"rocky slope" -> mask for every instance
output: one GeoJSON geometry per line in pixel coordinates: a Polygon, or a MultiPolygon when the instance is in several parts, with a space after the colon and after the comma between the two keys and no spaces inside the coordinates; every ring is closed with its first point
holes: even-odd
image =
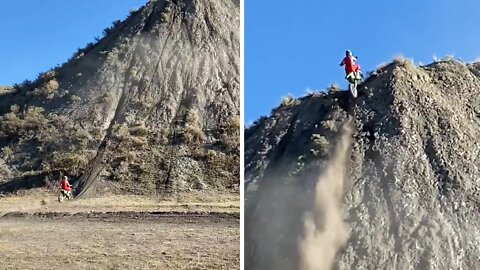
{"type": "Polygon", "coordinates": [[[149,193],[168,191],[186,191],[196,189],[223,189],[239,186],[239,131],[240,69],[239,4],[229,0],[158,0],[150,2],[123,21],[117,21],[104,31],[104,37],[80,50],[67,63],[39,75],[37,80],[16,85],[14,90],[0,96],[0,171],[0,191],[8,192],[50,184],[62,174],[67,174],[79,180],[79,192],[85,194],[106,184],[128,192],[149,193]]]}
{"type": "Polygon", "coordinates": [[[407,60],[398,60],[374,72],[361,87],[358,99],[351,102],[347,92],[318,93],[295,100],[286,100],[267,117],[262,118],[245,131],[246,247],[246,264],[248,269],[299,269],[298,241],[303,234],[303,214],[313,207],[315,181],[324,168],[336,143],[340,126],[350,115],[353,119],[354,129],[350,157],[347,164],[349,175],[344,188],[344,218],[350,229],[350,236],[346,245],[337,253],[335,269],[479,269],[480,239],[480,109],[480,64],[463,64],[451,58],[416,68],[407,60]]]}

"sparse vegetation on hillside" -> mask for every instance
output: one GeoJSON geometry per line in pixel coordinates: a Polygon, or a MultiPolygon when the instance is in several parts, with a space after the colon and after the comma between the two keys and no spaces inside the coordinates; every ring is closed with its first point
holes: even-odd
{"type": "Polygon", "coordinates": [[[315,223],[329,213],[337,206],[343,206],[345,212],[338,212],[340,218],[349,224],[349,240],[335,259],[339,269],[378,268],[401,269],[448,268],[476,269],[480,267],[478,256],[480,248],[465,231],[478,231],[480,227],[477,196],[480,191],[480,161],[478,157],[478,138],[480,134],[480,99],[478,95],[480,88],[480,75],[474,65],[451,59],[440,60],[428,65],[417,66],[408,59],[398,58],[379,68],[359,86],[359,95],[353,101],[348,91],[330,91],[326,94],[303,97],[299,105],[274,109],[270,117],[261,119],[245,132],[245,184],[247,224],[246,229],[247,260],[263,266],[275,260],[286,269],[298,269],[297,257],[284,254],[298,254],[297,246],[292,245],[307,234],[316,237],[323,234],[325,228],[315,223]],[[338,201],[331,202],[319,191],[336,194],[338,201]],[[342,138],[340,131],[344,127],[352,127],[353,131],[342,138]],[[317,216],[311,223],[302,223],[307,215],[317,216]],[[414,238],[402,228],[411,228],[415,223],[414,238]],[[275,246],[275,249],[260,249],[257,239],[261,239],[263,247],[275,246]],[[346,152],[332,151],[340,144],[346,152]],[[462,251],[462,259],[449,255],[462,251]],[[382,220],[381,226],[376,226],[375,220],[382,220]],[[423,231],[428,232],[434,227],[434,233],[416,233],[423,231]],[[443,244],[450,242],[459,243],[455,245],[443,244]],[[412,245],[422,248],[411,249],[412,245]]]}
{"type": "Polygon", "coordinates": [[[281,106],[287,107],[295,104],[295,98],[290,95],[282,97],[281,104],[281,106]]]}
{"type": "Polygon", "coordinates": [[[185,116],[185,125],[183,130],[181,134],[183,139],[185,143],[188,143],[199,144],[205,141],[206,137],[201,127],[199,122],[199,118],[197,113],[193,111],[188,111],[185,116]]]}
{"type": "Polygon", "coordinates": [[[0,136],[20,136],[26,133],[31,130],[39,130],[46,127],[47,121],[43,114],[44,109],[40,107],[29,107],[26,111],[20,112],[19,105],[11,105],[11,112],[7,113],[0,117],[0,136]]]}
{"type": "Polygon", "coordinates": [[[59,87],[59,84],[56,78],[58,74],[55,70],[51,70],[44,73],[40,73],[35,81],[32,82],[26,81],[20,85],[17,85],[18,88],[23,88],[27,90],[29,95],[37,96],[41,96],[45,97],[49,99],[53,98],[59,87]]]}
{"type": "Polygon", "coordinates": [[[0,99],[0,149],[3,149],[5,165],[11,172],[12,178],[29,183],[31,178],[39,185],[52,175],[67,174],[79,180],[79,190],[88,187],[82,183],[99,183],[100,188],[107,180],[114,184],[116,192],[131,192],[139,194],[160,194],[166,190],[171,193],[201,189],[227,190],[232,187],[238,190],[239,176],[239,120],[228,116],[239,114],[239,57],[238,22],[239,8],[230,1],[193,1],[187,5],[182,1],[152,1],[125,21],[116,21],[103,31],[104,37],[96,37],[94,42],[77,51],[68,62],[38,76],[34,82],[26,81],[16,86],[14,94],[7,93],[8,99],[0,99]],[[192,39],[189,43],[177,42],[186,38],[185,34],[192,39]],[[173,19],[183,24],[177,25],[168,24],[173,19]]]}

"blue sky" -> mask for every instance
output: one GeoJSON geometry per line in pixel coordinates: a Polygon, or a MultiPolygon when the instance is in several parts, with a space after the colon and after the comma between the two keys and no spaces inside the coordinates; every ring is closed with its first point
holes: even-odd
{"type": "Polygon", "coordinates": [[[19,1],[13,0],[0,0],[0,7],[1,14],[0,25],[0,85],[12,85],[28,79],[33,80],[38,74],[66,61],[79,48],[83,47],[88,43],[94,41],[95,36],[101,37],[103,29],[110,26],[113,21],[126,18],[129,13],[130,9],[138,8],[145,4],[148,0],[23,0],[19,1]]]}
{"type": "Polygon", "coordinates": [[[280,103],[281,97],[291,93],[296,97],[303,96],[308,88],[314,90],[324,89],[331,83],[336,83],[345,89],[343,69],[339,65],[346,49],[352,50],[354,55],[359,55],[359,63],[364,71],[372,70],[380,64],[387,62],[397,55],[413,58],[414,62],[430,63],[435,55],[440,58],[446,55],[452,55],[465,61],[472,61],[480,56],[480,15],[480,0],[458,0],[346,1],[329,1],[309,0],[297,1],[275,0],[245,0],[245,120],[247,124],[263,115],[269,115],[272,109],[280,103]]]}

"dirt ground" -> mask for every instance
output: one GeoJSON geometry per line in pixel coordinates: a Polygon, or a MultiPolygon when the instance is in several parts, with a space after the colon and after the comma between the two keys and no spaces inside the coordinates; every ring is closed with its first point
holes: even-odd
{"type": "Polygon", "coordinates": [[[11,212],[17,211],[26,212],[69,212],[73,213],[82,212],[105,212],[128,211],[139,211],[143,212],[156,211],[166,211],[189,212],[195,211],[208,212],[218,212],[239,213],[240,209],[240,198],[239,194],[219,194],[199,193],[181,194],[166,198],[156,198],[147,196],[129,195],[113,195],[96,198],[90,198],[70,201],[60,204],[57,200],[57,194],[44,192],[34,192],[36,193],[21,195],[13,195],[0,197],[0,213],[11,212]]]}
{"type": "Polygon", "coordinates": [[[131,196],[118,196],[75,201],[60,204],[50,197],[43,195],[30,195],[26,197],[8,197],[0,198],[0,269],[239,269],[240,257],[240,232],[239,205],[228,198],[220,202],[198,202],[160,201],[145,197],[131,196]]]}

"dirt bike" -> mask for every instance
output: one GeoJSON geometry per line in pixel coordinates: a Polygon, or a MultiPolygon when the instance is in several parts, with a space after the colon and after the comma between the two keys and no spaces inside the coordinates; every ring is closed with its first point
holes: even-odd
{"type": "Polygon", "coordinates": [[[357,87],[359,83],[360,83],[362,79],[362,75],[360,70],[357,71],[357,72],[350,76],[346,78],[346,79],[348,83],[348,88],[354,98],[356,98],[358,94],[357,91],[357,87]]]}
{"type": "Polygon", "coordinates": [[[61,190],[60,191],[60,192],[58,196],[58,200],[60,204],[61,203],[66,199],[66,200],[70,200],[73,199],[73,189],[69,191],[61,190]]]}
{"type": "MultiPolygon", "coordinates": [[[[347,76],[346,81],[347,79],[348,84],[348,88],[354,98],[356,98],[358,94],[357,87],[358,85],[361,81],[363,77],[362,73],[360,69],[357,70],[357,71],[352,74],[354,75],[347,76]]],[[[359,56],[355,57],[358,61],[358,57],[359,56]]]]}

